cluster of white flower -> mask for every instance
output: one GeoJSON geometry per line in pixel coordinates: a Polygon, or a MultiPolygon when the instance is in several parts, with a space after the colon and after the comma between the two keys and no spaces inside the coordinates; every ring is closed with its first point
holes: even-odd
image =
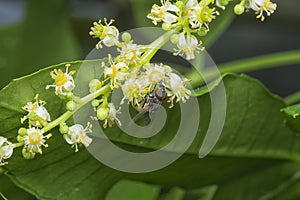
{"type": "MultiPolygon", "coordinates": [[[[209,25],[212,21],[219,14],[215,7],[210,7],[213,2],[210,0],[209,1],[203,0],[199,2],[197,0],[179,1],[172,3],[168,0],[161,1],[161,6],[154,4],[150,12],[147,17],[156,25],[160,22],[163,22],[162,28],[166,30],[176,30],[180,33],[175,35],[171,41],[176,45],[177,45],[178,49],[175,55],[186,55],[186,59],[190,60],[196,58],[193,53],[204,49],[201,45],[203,43],[192,34],[203,36],[209,31],[209,25]]],[[[219,0],[216,5],[221,5],[219,0]]]]}
{"type": "MultiPolygon", "coordinates": [[[[224,10],[231,0],[180,0],[173,3],[169,0],[161,0],[161,6],[154,4],[150,12],[147,16],[156,25],[161,22],[163,30],[177,30],[179,33],[173,37],[172,41],[178,48],[174,55],[186,55],[186,59],[190,60],[195,58],[194,53],[195,52],[203,50],[202,41],[198,40],[196,36],[205,36],[210,29],[209,26],[219,13],[216,6],[224,10]]],[[[258,14],[257,17],[264,21],[264,11],[269,17],[276,9],[276,4],[271,2],[270,0],[243,0],[238,4],[236,5],[234,10],[236,14],[241,14],[246,10],[252,9],[258,14]]]]}
{"type": "Polygon", "coordinates": [[[42,147],[47,147],[46,140],[50,138],[52,134],[44,135],[44,132],[42,128],[48,124],[51,121],[49,112],[47,110],[44,106],[46,102],[38,99],[38,95],[36,95],[34,99],[36,100],[33,102],[28,102],[25,106],[21,107],[27,112],[28,112],[22,119],[21,117],[21,121],[22,125],[28,118],[28,123],[29,127],[28,129],[24,128],[20,128],[18,133],[19,133],[18,137],[17,138],[19,143],[24,143],[23,151],[22,152],[24,157],[30,159],[34,157],[36,153],[38,153],[42,154],[42,147]]]}
{"type": "Polygon", "coordinates": [[[242,1],[239,5],[239,7],[243,9],[244,6],[247,9],[252,9],[257,14],[257,18],[260,19],[262,20],[260,21],[264,21],[265,17],[264,16],[264,12],[269,16],[276,10],[277,6],[278,5],[274,3],[269,0],[248,0],[246,1],[242,1]]]}
{"type": "Polygon", "coordinates": [[[173,72],[169,66],[161,64],[148,64],[143,66],[137,75],[135,79],[131,78],[131,79],[126,80],[122,86],[122,90],[124,95],[122,102],[126,99],[129,102],[135,106],[140,106],[139,103],[150,93],[162,85],[165,87],[167,94],[170,98],[171,106],[169,107],[173,107],[173,101],[176,96],[177,102],[181,100],[185,103],[185,100],[189,98],[191,91],[186,88],[186,84],[188,80],[182,78],[173,72]]]}

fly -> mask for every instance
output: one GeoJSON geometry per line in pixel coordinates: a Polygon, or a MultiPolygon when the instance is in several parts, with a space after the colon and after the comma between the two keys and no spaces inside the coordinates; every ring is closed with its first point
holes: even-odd
{"type": "Polygon", "coordinates": [[[135,109],[139,112],[138,113],[133,119],[134,123],[135,122],[142,118],[147,117],[145,118],[149,121],[145,123],[146,125],[150,123],[149,119],[150,119],[149,115],[153,113],[158,110],[158,109],[162,103],[166,98],[167,97],[167,93],[165,87],[161,82],[159,86],[159,87],[155,89],[152,93],[147,94],[145,98],[142,100],[141,105],[141,106],[135,109]]]}

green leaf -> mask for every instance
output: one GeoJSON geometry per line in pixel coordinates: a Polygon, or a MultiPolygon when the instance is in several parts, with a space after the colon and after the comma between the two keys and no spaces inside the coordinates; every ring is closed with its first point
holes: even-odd
{"type": "Polygon", "coordinates": [[[31,195],[23,190],[17,187],[7,176],[1,175],[0,176],[0,199],[6,200],[7,199],[17,199],[28,200],[32,200],[36,199],[31,195]]]}
{"type": "MultiPolygon", "coordinates": [[[[222,78],[226,89],[227,103],[226,121],[221,135],[216,145],[207,157],[199,159],[198,154],[207,130],[211,114],[210,108],[211,104],[210,95],[207,90],[202,92],[198,99],[201,112],[199,128],[197,135],[192,145],[182,157],[167,167],[154,172],[138,174],[123,173],[110,168],[99,162],[85,150],[81,149],[77,154],[64,140],[56,128],[52,130],[53,137],[49,141],[49,146],[42,156],[38,156],[33,160],[26,160],[21,157],[20,149],[16,149],[13,156],[5,167],[9,171],[8,176],[20,187],[41,199],[104,199],[107,193],[114,184],[124,178],[167,186],[177,186],[185,188],[198,188],[215,184],[220,184],[252,172],[266,169],[272,166],[279,165],[287,161],[299,161],[300,155],[300,141],[296,134],[286,127],[284,123],[284,118],[280,111],[285,105],[283,100],[273,95],[260,83],[256,80],[244,75],[227,74],[222,78]]],[[[1,134],[13,141],[20,126],[20,118],[26,113],[20,108],[33,99],[38,92],[40,98],[47,102],[46,106],[53,120],[65,111],[65,102],[56,97],[51,90],[45,90],[45,86],[53,83],[49,75],[50,71],[56,68],[64,68],[65,63],[47,68],[28,76],[15,80],[0,92],[0,110],[1,134]]],[[[149,139],[134,138],[122,132],[115,126],[105,131],[107,135],[115,144],[128,150],[136,152],[156,150],[168,143],[177,132],[177,125],[180,120],[178,105],[172,109],[168,109],[168,118],[165,126],[160,133],[149,139]]],[[[71,69],[78,70],[81,65],[86,67],[84,73],[86,79],[81,86],[83,92],[88,89],[87,84],[90,78],[100,76],[100,60],[95,61],[73,62],[71,69]]],[[[217,95],[221,87],[219,79],[210,90],[211,95],[217,95]]],[[[166,154],[174,154],[171,148],[166,154]]],[[[124,165],[129,164],[124,159],[124,165]]]]}
{"type": "Polygon", "coordinates": [[[295,104],[297,105],[290,106],[283,109],[281,111],[285,114],[286,118],[286,124],[292,129],[298,132],[300,132],[300,104],[295,104]]]}
{"type": "Polygon", "coordinates": [[[167,193],[160,196],[159,199],[160,200],[182,200],[184,196],[185,192],[183,189],[176,187],[172,188],[167,192],[167,193]]]}
{"type": "Polygon", "coordinates": [[[106,200],[132,200],[137,198],[137,196],[139,200],[154,200],[157,198],[160,188],[157,186],[147,184],[133,181],[125,180],[121,180],[121,181],[114,185],[107,195],[106,200]]]}
{"type": "Polygon", "coordinates": [[[212,200],[216,191],[218,187],[217,185],[211,185],[213,186],[209,186],[203,187],[199,189],[187,190],[185,195],[184,200],[212,200]]]}
{"type": "Polygon", "coordinates": [[[258,199],[258,200],[281,199],[291,199],[290,197],[300,197],[299,188],[290,188],[296,184],[299,184],[300,179],[300,175],[299,164],[283,163],[283,164],[267,167],[269,168],[262,169],[246,174],[231,181],[225,182],[224,184],[220,185],[214,196],[213,200],[217,200],[228,199],[237,200],[241,199],[248,200],[258,199]],[[293,191],[293,195],[289,195],[292,193],[293,191]]]}

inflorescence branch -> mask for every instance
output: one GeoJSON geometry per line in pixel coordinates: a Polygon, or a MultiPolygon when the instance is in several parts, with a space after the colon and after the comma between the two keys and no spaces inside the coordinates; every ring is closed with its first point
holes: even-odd
{"type": "MultiPolygon", "coordinates": [[[[171,67],[162,63],[151,63],[151,59],[164,44],[170,41],[176,46],[174,55],[185,56],[187,60],[195,59],[195,54],[203,50],[202,41],[197,39],[206,35],[210,30],[210,24],[219,14],[218,9],[225,9],[231,0],[181,0],[174,2],[167,0],[161,0],[161,5],[154,4],[147,16],[155,25],[159,25],[167,32],[148,45],[139,45],[134,43],[130,34],[126,32],[121,35],[116,27],[112,25],[114,20],[109,21],[105,18],[93,24],[90,33],[92,37],[100,39],[95,48],[116,47],[118,52],[116,57],[107,54],[108,62],[102,62],[101,66],[105,70],[102,78],[90,80],[89,85],[90,94],[81,98],[74,95],[73,91],[76,85],[73,76],[77,73],[73,70],[69,71],[71,65],[67,64],[65,69],[55,69],[49,74],[55,83],[46,86],[46,89],[54,88],[54,94],[64,99],[68,100],[66,104],[67,111],[57,118],[52,120],[48,111],[45,106],[47,102],[40,100],[37,94],[32,103],[28,102],[23,108],[27,113],[20,121],[25,126],[19,129],[16,143],[9,142],[7,138],[0,136],[0,166],[7,164],[6,160],[12,156],[14,148],[22,147],[22,154],[25,159],[33,159],[37,153],[42,154],[43,148],[48,147],[46,142],[53,135],[48,132],[57,126],[65,141],[77,151],[81,145],[88,147],[92,142],[92,138],[87,135],[93,130],[89,122],[85,128],[82,124],[67,125],[66,121],[83,106],[90,102],[95,109],[96,115],[94,119],[102,122],[104,128],[113,126],[116,122],[121,127],[121,122],[118,118],[120,111],[119,106],[111,102],[111,92],[116,89],[121,89],[123,93],[123,98],[119,104],[128,103],[139,112],[154,112],[163,101],[167,100],[171,109],[176,102],[186,102],[192,93],[186,86],[189,80],[174,72],[171,67]]],[[[276,10],[276,5],[269,0],[243,0],[233,8],[236,14],[241,14],[246,10],[253,10],[262,21],[265,19],[264,14],[270,15],[276,10]]]]}

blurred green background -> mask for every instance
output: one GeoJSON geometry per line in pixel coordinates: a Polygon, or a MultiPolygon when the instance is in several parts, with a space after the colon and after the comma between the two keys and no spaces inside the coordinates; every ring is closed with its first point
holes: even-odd
{"type": "MultiPolygon", "coordinates": [[[[116,26],[122,31],[134,28],[151,25],[150,21],[144,26],[145,16],[141,16],[151,9],[151,3],[159,1],[145,0],[51,0],[46,1],[40,0],[0,0],[0,87],[2,88],[15,78],[29,74],[45,67],[63,62],[84,59],[97,42],[88,35],[92,22],[104,17],[116,19],[116,26]]],[[[264,54],[295,49],[300,49],[300,14],[299,10],[300,0],[286,0],[278,2],[278,9],[275,14],[262,23],[254,17],[253,13],[248,13],[235,19],[225,32],[207,50],[217,64],[264,54]]],[[[273,92],[283,96],[300,90],[300,66],[284,66],[280,68],[257,71],[249,74],[259,79],[273,92]]],[[[14,187],[5,177],[1,176],[0,181],[0,191],[12,199],[33,199],[14,187]]],[[[151,189],[154,194],[156,190],[151,189]]]]}

